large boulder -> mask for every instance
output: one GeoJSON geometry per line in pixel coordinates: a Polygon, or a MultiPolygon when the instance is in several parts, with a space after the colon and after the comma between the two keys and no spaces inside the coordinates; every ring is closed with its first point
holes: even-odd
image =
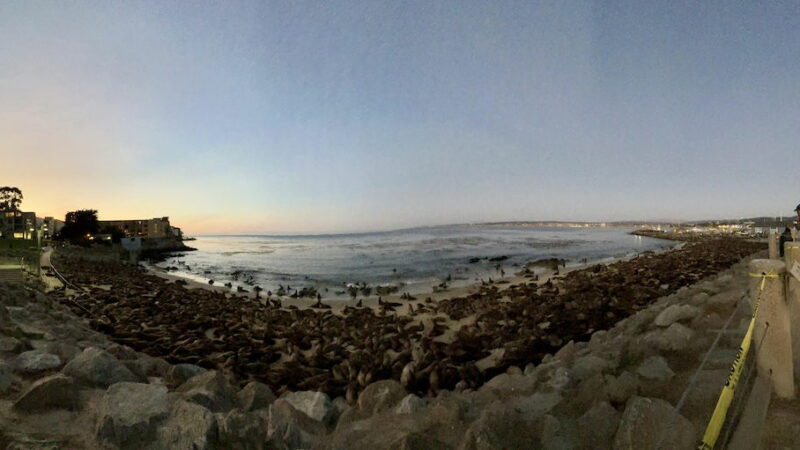
{"type": "Polygon", "coordinates": [[[213,412],[226,412],[232,409],[235,405],[237,392],[230,384],[227,379],[221,372],[212,370],[200,374],[193,377],[181,385],[177,390],[187,400],[201,405],[213,412]]]}
{"type": "Polygon", "coordinates": [[[219,431],[219,443],[222,448],[239,449],[255,449],[264,448],[264,444],[267,440],[267,432],[269,415],[267,411],[249,412],[244,412],[240,410],[233,410],[225,414],[216,414],[217,424],[219,431]]]}
{"type": "Polygon", "coordinates": [[[537,378],[520,374],[515,375],[506,373],[502,373],[494,377],[479,388],[483,391],[490,391],[498,397],[503,397],[525,395],[530,394],[535,391],[537,383],[537,378]]]}
{"type": "Polygon", "coordinates": [[[4,362],[0,362],[0,394],[4,394],[15,384],[16,378],[13,374],[10,366],[4,362]]]}
{"type": "Polygon", "coordinates": [[[540,437],[532,420],[528,420],[514,407],[497,401],[485,409],[475,421],[469,427],[458,448],[462,450],[483,450],[511,448],[539,448],[540,437]]]}
{"type": "Polygon", "coordinates": [[[110,354],[96,347],[89,347],[70,361],[63,369],[62,373],[72,377],[78,382],[84,384],[95,387],[106,388],[116,383],[125,382],[136,382],[143,381],[129,370],[123,363],[119,361],[110,354]]]}
{"type": "Polygon", "coordinates": [[[96,433],[97,439],[104,444],[124,448],[142,448],[156,438],[158,426],[167,418],[170,409],[166,386],[137,383],[122,382],[112,385],[101,399],[98,414],[98,423],[96,433]]]}
{"type": "Polygon", "coordinates": [[[336,450],[343,449],[372,449],[376,450],[387,449],[397,450],[402,449],[435,449],[442,448],[442,444],[436,435],[436,429],[429,427],[423,430],[411,415],[397,416],[387,412],[339,427],[335,432],[327,436],[319,442],[318,447],[324,449],[336,450]],[[419,434],[423,434],[425,439],[418,439],[419,434]],[[429,445],[420,447],[415,445],[425,444],[429,445]]]}
{"type": "Polygon", "coordinates": [[[663,310],[654,320],[654,324],[659,327],[667,327],[676,322],[688,320],[693,318],[698,315],[699,311],[698,308],[688,305],[671,305],[663,310]]]}
{"type": "Polygon", "coordinates": [[[563,415],[560,419],[553,415],[549,414],[543,417],[540,422],[542,448],[549,449],[570,450],[577,447],[578,433],[575,421],[563,415]]]}
{"type": "Polygon", "coordinates": [[[631,397],[636,395],[640,388],[640,382],[638,378],[629,372],[625,371],[618,376],[606,375],[606,392],[610,401],[616,404],[625,404],[631,397]]]}
{"type": "Polygon", "coordinates": [[[400,383],[395,380],[383,380],[371,384],[364,389],[359,396],[355,407],[349,409],[342,414],[340,418],[337,426],[341,426],[370,417],[380,412],[393,408],[406,396],[406,392],[400,383]]]}
{"type": "Polygon", "coordinates": [[[207,372],[207,370],[199,366],[191,364],[178,364],[171,367],[169,371],[166,375],[166,380],[170,386],[179,386],[194,377],[203,373],[207,372]]]}
{"type": "Polygon", "coordinates": [[[165,448],[201,450],[216,448],[218,437],[217,423],[213,414],[206,408],[200,405],[177,399],[171,410],[168,418],[158,431],[158,443],[165,448]]]}
{"type": "Polygon", "coordinates": [[[292,392],[281,397],[288,402],[296,409],[304,413],[314,420],[324,423],[328,422],[333,411],[333,406],[329,397],[324,393],[312,391],[302,391],[298,392],[292,392]]]}
{"type": "Polygon", "coordinates": [[[282,399],[278,399],[270,406],[268,424],[268,440],[282,443],[289,448],[312,448],[326,432],[325,426],[320,422],[314,420],[304,413],[297,410],[288,402],[282,399]]]}
{"type": "Polygon", "coordinates": [[[532,420],[541,417],[549,412],[562,402],[563,398],[561,394],[557,392],[538,392],[533,395],[509,399],[505,404],[522,414],[526,420],[532,420]]]}
{"type": "Polygon", "coordinates": [[[37,349],[20,353],[14,361],[14,369],[18,372],[29,374],[52,370],[56,369],[62,365],[62,360],[56,355],[43,350],[37,349]]]}
{"type": "Polygon", "coordinates": [[[426,405],[426,401],[413,394],[409,394],[401,400],[395,409],[395,414],[414,414],[421,411],[425,409],[426,405]]]}
{"type": "Polygon", "coordinates": [[[254,381],[251,381],[237,393],[236,397],[240,408],[245,411],[253,411],[268,408],[275,400],[275,396],[269,387],[262,383],[254,381]]]}
{"type": "Polygon", "coordinates": [[[61,342],[57,341],[55,342],[48,342],[42,349],[48,352],[57,355],[62,361],[67,362],[71,360],[76,356],[81,353],[81,349],[75,345],[71,344],[67,342],[61,342]]]}
{"type": "Polygon", "coordinates": [[[694,331],[687,327],[679,323],[672,323],[666,330],[658,331],[648,334],[645,340],[646,343],[653,346],[659,350],[677,352],[684,350],[689,347],[694,337],[694,331]]]}
{"type": "Polygon", "coordinates": [[[610,365],[609,361],[592,355],[586,355],[588,356],[583,356],[576,359],[571,371],[572,377],[579,382],[590,378],[608,369],[610,365]]]}
{"type": "Polygon", "coordinates": [[[589,410],[584,413],[577,421],[577,427],[580,440],[579,448],[589,450],[601,448],[609,448],[619,425],[620,413],[607,402],[598,402],[589,410]]]}
{"type": "Polygon", "coordinates": [[[613,448],[618,450],[633,449],[665,448],[684,449],[692,448],[694,443],[694,430],[692,424],[682,416],[665,400],[641,397],[632,397],[627,404],[614,439],[613,448]]]}
{"type": "Polygon", "coordinates": [[[61,374],[56,374],[38,380],[33,383],[24,390],[14,404],[14,408],[20,411],[28,413],[37,412],[53,409],[63,409],[76,410],[79,406],[79,393],[73,379],[61,374]]]}
{"type": "Polygon", "coordinates": [[[660,356],[652,356],[640,364],[636,371],[639,376],[647,380],[660,381],[666,381],[670,379],[675,375],[664,358],[660,356]]]}
{"type": "Polygon", "coordinates": [[[172,369],[172,367],[168,362],[161,358],[156,358],[146,355],[140,355],[139,357],[133,360],[124,361],[125,365],[134,373],[138,375],[140,374],[146,378],[166,378],[169,373],[172,369]]]}
{"type": "Polygon", "coordinates": [[[420,433],[410,432],[390,442],[388,446],[388,450],[447,450],[451,448],[444,443],[424,433],[420,433]]]}
{"type": "Polygon", "coordinates": [[[376,382],[371,384],[364,389],[359,396],[357,404],[359,409],[371,415],[381,411],[386,410],[395,406],[405,397],[406,392],[400,383],[395,380],[390,379],[376,382]]]}
{"type": "Polygon", "coordinates": [[[18,353],[24,350],[24,346],[22,342],[16,338],[12,337],[4,336],[0,338],[0,353],[18,353]]]}

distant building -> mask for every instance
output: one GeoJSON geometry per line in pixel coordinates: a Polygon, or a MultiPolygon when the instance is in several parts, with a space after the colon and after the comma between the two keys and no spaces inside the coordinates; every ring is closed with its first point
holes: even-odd
{"type": "Polygon", "coordinates": [[[52,217],[46,217],[43,219],[37,219],[38,224],[42,231],[42,239],[53,239],[61,230],[64,226],[65,222],[61,220],[55,219],[52,217]]]}
{"type": "Polygon", "coordinates": [[[182,231],[179,227],[171,227],[171,230],[174,237],[178,239],[182,239],[183,238],[182,231]]]}
{"type": "Polygon", "coordinates": [[[173,229],[170,225],[168,216],[167,217],[157,218],[142,220],[121,220],[99,221],[99,228],[101,232],[110,227],[114,227],[120,230],[125,237],[161,238],[174,237],[174,233],[173,229]]]}
{"type": "Polygon", "coordinates": [[[34,212],[29,212],[6,210],[0,211],[0,238],[9,239],[34,239],[36,236],[36,216],[34,212]]]}

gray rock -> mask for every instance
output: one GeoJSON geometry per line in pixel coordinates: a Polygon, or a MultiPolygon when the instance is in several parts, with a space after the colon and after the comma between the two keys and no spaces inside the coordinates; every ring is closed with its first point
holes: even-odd
{"type": "Polygon", "coordinates": [[[665,330],[654,332],[648,335],[644,341],[660,350],[677,352],[686,349],[691,343],[694,336],[694,331],[687,327],[678,323],[674,323],[665,330]]]}
{"type": "Polygon", "coordinates": [[[708,304],[710,308],[719,309],[734,306],[742,297],[742,292],[738,290],[733,290],[731,291],[722,292],[713,296],[708,299],[708,304]]]}
{"type": "Polygon", "coordinates": [[[397,405],[406,395],[405,389],[396,380],[383,380],[371,384],[364,389],[359,396],[357,403],[359,409],[364,412],[370,415],[389,409],[397,405]]]}
{"type": "Polygon", "coordinates": [[[431,426],[422,433],[428,439],[421,442],[414,436],[421,431],[419,424],[420,419],[415,419],[408,415],[398,415],[380,414],[360,421],[351,423],[343,427],[337,427],[336,431],[323,437],[316,448],[333,450],[344,449],[387,449],[395,450],[404,449],[427,450],[427,448],[435,449],[439,448],[443,439],[441,431],[443,427],[452,428],[459,434],[448,441],[455,443],[459,441],[465,429],[459,426],[452,427],[435,421],[425,422],[431,426]],[[420,444],[428,443],[429,447],[416,447],[420,444]]]}
{"type": "Polygon", "coordinates": [[[563,367],[559,367],[553,371],[549,379],[544,382],[544,385],[550,389],[556,391],[563,391],[568,389],[572,385],[574,380],[570,371],[563,367]]]}
{"type": "Polygon", "coordinates": [[[145,446],[156,438],[158,426],[166,419],[169,413],[169,404],[166,386],[137,383],[121,382],[113,385],[109,388],[100,401],[96,434],[98,440],[106,444],[122,448],[141,448],[145,446]]]}
{"type": "Polygon", "coordinates": [[[106,388],[116,383],[125,382],[137,382],[141,380],[136,376],[122,363],[106,352],[96,347],[89,347],[70,361],[64,368],[62,372],[67,375],[72,376],[77,382],[91,386],[106,388]]]}
{"type": "Polygon", "coordinates": [[[723,274],[725,275],[721,275],[715,280],[715,284],[719,287],[728,287],[731,282],[732,284],[733,280],[733,276],[730,274],[723,274]]]}
{"type": "Polygon", "coordinates": [[[654,325],[661,327],[667,327],[676,322],[692,319],[698,315],[699,311],[697,308],[689,305],[671,305],[663,310],[656,318],[654,321],[654,325]]]}
{"type": "Polygon", "coordinates": [[[235,406],[236,398],[236,391],[230,384],[225,376],[220,372],[211,370],[200,374],[193,377],[180,386],[177,390],[187,400],[201,405],[207,408],[213,412],[227,412],[235,406]]]}
{"type": "Polygon", "coordinates": [[[52,409],[68,409],[73,410],[78,409],[79,403],[79,393],[72,378],[60,374],[56,374],[38,380],[33,383],[24,390],[14,404],[14,408],[20,411],[28,413],[45,411],[52,409]]]}
{"type": "Polygon", "coordinates": [[[571,411],[573,416],[578,416],[582,413],[590,408],[594,404],[601,401],[606,401],[608,398],[605,379],[602,373],[598,373],[582,383],[575,389],[569,392],[565,398],[565,403],[571,411]]]}
{"type": "Polygon", "coordinates": [[[302,391],[298,392],[292,392],[281,397],[288,402],[296,409],[304,413],[314,420],[324,423],[327,423],[332,413],[333,406],[329,397],[324,393],[312,391],[302,391]]]}
{"type": "Polygon", "coordinates": [[[218,431],[215,417],[208,409],[200,405],[177,399],[171,410],[168,418],[158,431],[158,443],[165,448],[201,450],[216,448],[218,431]]]}
{"type": "Polygon", "coordinates": [[[536,373],[535,372],[536,370],[536,366],[532,363],[528,363],[525,367],[523,374],[526,376],[531,376],[536,373]]]}
{"type": "Polygon", "coordinates": [[[660,356],[652,356],[641,363],[637,369],[637,374],[645,379],[657,381],[665,381],[670,379],[675,375],[664,358],[660,356]]]}
{"type": "Polygon", "coordinates": [[[607,402],[598,402],[577,420],[577,427],[580,440],[579,448],[589,450],[601,448],[609,448],[619,425],[620,413],[607,402]]]}
{"type": "Polygon", "coordinates": [[[219,443],[221,448],[240,449],[254,449],[263,448],[267,438],[268,421],[269,417],[267,411],[251,412],[244,412],[240,410],[233,410],[225,414],[218,414],[216,415],[219,432],[219,443]]]}
{"type": "Polygon", "coordinates": [[[572,421],[565,417],[560,420],[554,416],[549,414],[543,417],[541,436],[542,448],[550,450],[571,450],[576,448],[577,444],[577,430],[572,421]]]}
{"type": "Polygon", "coordinates": [[[48,342],[44,349],[46,351],[53,354],[57,355],[61,360],[65,362],[70,361],[80,353],[81,349],[76,346],[66,342],[48,342]]]}
{"type": "Polygon", "coordinates": [[[494,377],[482,386],[480,390],[491,390],[501,397],[530,394],[535,391],[537,383],[537,379],[533,377],[520,374],[513,374],[503,373],[494,377]]]}
{"type": "Polygon", "coordinates": [[[136,382],[148,382],[148,378],[144,371],[142,366],[135,360],[126,360],[120,361],[136,378],[136,382]]]}
{"type": "Polygon", "coordinates": [[[206,372],[208,370],[192,364],[178,364],[171,367],[166,377],[167,382],[172,386],[180,386],[191,378],[206,372]]]}
{"type": "Polygon", "coordinates": [[[139,355],[136,351],[129,347],[124,345],[117,344],[113,344],[106,349],[107,352],[117,359],[121,361],[128,360],[133,360],[138,359],[139,355]]]}
{"type": "Polygon", "coordinates": [[[451,448],[444,443],[424,433],[408,433],[390,442],[388,448],[392,450],[447,450],[451,448]]]}
{"type": "Polygon", "coordinates": [[[14,368],[17,372],[26,373],[36,373],[56,369],[62,365],[62,361],[58,356],[42,350],[32,350],[21,353],[17,356],[14,362],[14,368]]]}
{"type": "Polygon", "coordinates": [[[333,407],[333,412],[330,421],[330,425],[334,428],[342,415],[351,408],[344,397],[337,397],[332,401],[333,407]]]}
{"type": "Polygon", "coordinates": [[[606,375],[606,392],[611,402],[618,404],[625,404],[628,400],[630,398],[638,393],[640,387],[640,383],[637,377],[629,372],[625,371],[616,377],[610,375],[606,375]]]}
{"type": "Polygon", "coordinates": [[[693,305],[698,306],[702,306],[706,304],[708,302],[709,298],[709,294],[705,292],[701,292],[691,297],[690,302],[693,305]]]}
{"type": "Polygon", "coordinates": [[[557,392],[551,392],[547,393],[537,392],[532,395],[528,396],[513,398],[506,401],[506,405],[513,408],[524,416],[528,420],[532,420],[540,417],[552,411],[556,406],[562,402],[563,398],[561,394],[557,392]]]}
{"type": "Polygon", "coordinates": [[[269,387],[262,383],[254,381],[251,381],[237,393],[237,400],[240,407],[245,411],[254,411],[260,409],[267,409],[275,400],[275,396],[269,387]]]}
{"type": "Polygon", "coordinates": [[[136,367],[135,371],[132,368],[132,372],[139,372],[148,378],[152,377],[161,378],[166,378],[172,369],[172,366],[162,358],[156,358],[146,355],[141,355],[136,359],[126,363],[127,367],[131,368],[131,366],[136,367]]]}
{"type": "Polygon", "coordinates": [[[12,373],[11,367],[7,364],[3,362],[0,362],[0,394],[6,393],[13,384],[15,383],[16,379],[12,373]]]}
{"type": "Polygon", "coordinates": [[[608,361],[596,356],[588,355],[576,359],[571,371],[572,376],[576,381],[580,381],[588,379],[597,374],[601,373],[611,365],[608,361]]]}
{"type": "Polygon", "coordinates": [[[505,405],[498,401],[483,410],[478,418],[471,423],[458,448],[462,450],[480,450],[521,448],[540,448],[539,439],[532,421],[527,419],[516,409],[510,405],[505,405]]]}
{"type": "Polygon", "coordinates": [[[20,340],[13,337],[4,336],[0,338],[0,353],[18,353],[24,350],[24,346],[20,340]]]}
{"type": "Polygon", "coordinates": [[[614,439],[613,448],[618,449],[634,449],[657,448],[661,443],[661,448],[673,448],[677,449],[692,448],[694,443],[694,430],[692,424],[678,413],[670,404],[663,400],[641,397],[634,397],[629,400],[622,416],[614,439]]]}
{"type": "Polygon", "coordinates": [[[571,364],[575,357],[577,350],[576,343],[571,340],[554,354],[554,359],[560,360],[566,364],[571,364]]]}
{"type": "Polygon", "coordinates": [[[268,430],[268,439],[283,442],[289,448],[310,448],[314,447],[320,437],[324,436],[326,431],[325,426],[321,423],[312,419],[305,414],[297,410],[288,402],[282,399],[278,399],[271,405],[269,411],[268,430]]]}
{"type": "Polygon", "coordinates": [[[512,375],[522,375],[523,373],[522,369],[520,367],[514,366],[509,366],[506,371],[507,374],[512,375]]]}
{"type": "Polygon", "coordinates": [[[395,414],[415,414],[425,409],[426,405],[425,401],[419,397],[413,394],[409,394],[401,400],[395,409],[395,414]]]}

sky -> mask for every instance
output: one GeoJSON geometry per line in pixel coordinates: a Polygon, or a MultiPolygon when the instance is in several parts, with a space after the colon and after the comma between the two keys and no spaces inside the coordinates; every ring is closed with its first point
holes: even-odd
{"type": "Polygon", "coordinates": [[[686,1],[360,1],[0,1],[0,184],[23,189],[22,209],[57,218],[74,209],[98,209],[101,220],[166,217],[189,233],[313,233],[366,231],[441,224],[511,220],[687,220],[789,215],[800,200],[800,2],[686,1]]]}

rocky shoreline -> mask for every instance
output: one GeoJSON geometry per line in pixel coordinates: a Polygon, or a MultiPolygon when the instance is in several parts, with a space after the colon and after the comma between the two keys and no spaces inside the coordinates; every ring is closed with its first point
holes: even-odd
{"type": "MultiPolygon", "coordinates": [[[[699,434],[718,394],[740,336],[730,332],[704,371],[690,400],[679,413],[673,408],[717,330],[732,312],[746,318],[746,262],[724,263],[731,267],[722,273],[636,307],[631,315],[606,331],[592,331],[590,341],[570,342],[536,364],[510,365],[479,385],[408,393],[408,371],[401,370],[399,379],[374,380],[356,373],[358,388],[339,394],[300,385],[280,392],[231,370],[233,363],[212,371],[193,364],[177,364],[183,355],[165,359],[148,356],[118,342],[119,306],[104,298],[107,314],[98,306],[90,308],[92,315],[80,320],[65,306],[72,301],[61,295],[45,295],[36,291],[0,289],[2,337],[0,444],[42,448],[610,448],[653,448],[663,438],[664,448],[690,448],[699,434]],[[115,342],[88,327],[109,331],[115,342]]],[[[361,310],[342,323],[357,331],[368,320],[384,317],[385,334],[397,333],[402,317],[361,310]]],[[[333,314],[309,310],[314,315],[298,309],[286,312],[308,330],[325,329],[333,314]]],[[[242,348],[253,343],[237,341],[237,330],[216,329],[211,335],[222,343],[228,340],[242,348]]],[[[314,376],[292,361],[281,360],[287,375],[306,381],[314,376]]],[[[513,310],[500,309],[496,326],[508,326],[513,310]]],[[[98,289],[120,299],[141,293],[98,289]]],[[[178,300],[163,296],[144,297],[151,304],[178,300]]],[[[250,300],[268,314],[282,314],[250,300]]],[[[152,346],[170,344],[155,335],[152,346]]],[[[220,295],[220,310],[231,308],[220,295]]],[[[202,335],[214,327],[197,325],[202,335]]],[[[248,355],[229,354],[233,362],[248,355]]],[[[327,354],[318,350],[311,357],[327,354]]]]}

